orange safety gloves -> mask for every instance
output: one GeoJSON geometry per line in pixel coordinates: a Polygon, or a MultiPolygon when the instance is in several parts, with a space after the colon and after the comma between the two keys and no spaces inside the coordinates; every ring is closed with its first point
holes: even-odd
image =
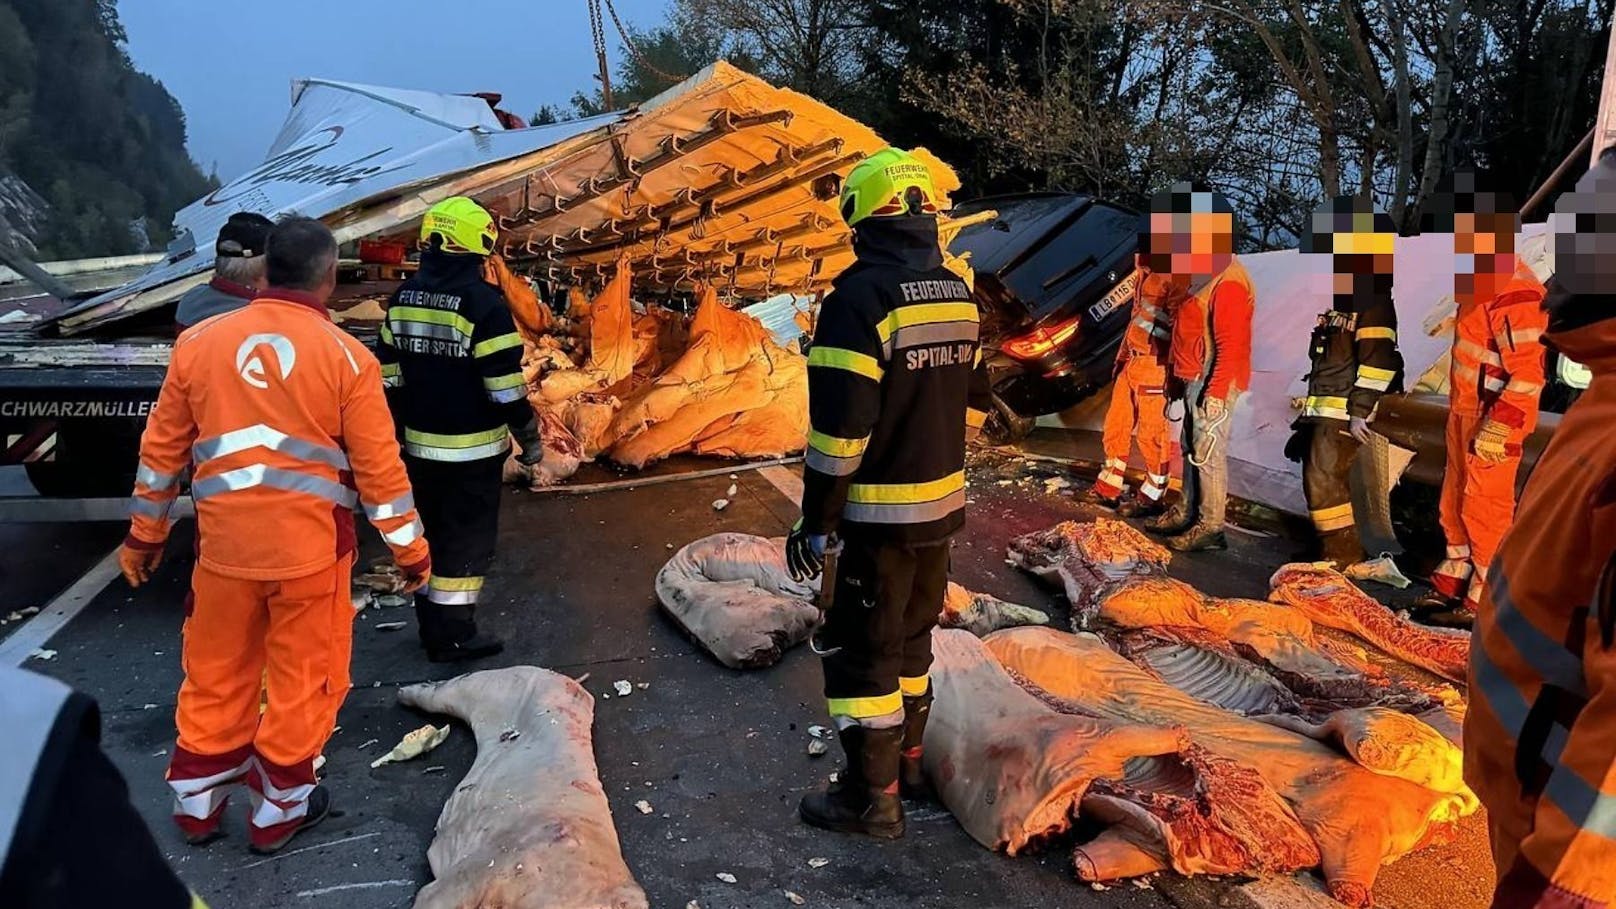
{"type": "Polygon", "coordinates": [[[1502,422],[1492,419],[1485,419],[1477,431],[1472,442],[1472,450],[1479,459],[1490,464],[1502,463],[1508,456],[1507,446],[1511,433],[1511,428],[1502,422]]]}
{"type": "Polygon", "coordinates": [[[163,544],[149,544],[142,541],[130,539],[125,541],[118,551],[118,563],[123,577],[132,588],[137,588],[149,580],[162,561],[163,553],[163,544]]]}

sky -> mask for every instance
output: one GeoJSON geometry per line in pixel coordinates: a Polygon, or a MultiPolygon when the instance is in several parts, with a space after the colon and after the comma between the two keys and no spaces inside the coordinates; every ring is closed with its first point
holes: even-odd
{"type": "MultiPolygon", "coordinates": [[[[261,0],[257,3],[220,3],[215,0],[123,0],[117,5],[128,36],[128,51],[136,67],[160,80],[185,110],[190,152],[205,173],[215,170],[225,182],[257,165],[288,111],[292,78],[317,77],[394,87],[456,92],[495,91],[505,94],[501,107],[527,118],[545,103],[564,105],[576,90],[593,90],[596,63],[585,0],[480,0],[476,4],[443,0],[261,0]]],[[[667,0],[613,0],[626,25],[643,28],[661,21],[667,0]]],[[[608,53],[614,72],[623,50],[608,18],[608,53]]]]}

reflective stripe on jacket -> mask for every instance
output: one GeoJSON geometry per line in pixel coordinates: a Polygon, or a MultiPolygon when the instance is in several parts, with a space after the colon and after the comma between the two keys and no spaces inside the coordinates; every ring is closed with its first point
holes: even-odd
{"type": "Polygon", "coordinates": [[[1593,384],[1564,416],[1525,488],[1516,520],[1494,558],[1473,638],[1470,673],[1471,702],[1464,733],[1466,779],[1488,810],[1501,883],[1494,907],[1602,907],[1616,904],[1616,447],[1611,444],[1611,426],[1616,420],[1616,318],[1549,337],[1556,348],[1594,369],[1593,384]]]}
{"type": "Polygon", "coordinates": [[[1547,316],[1541,307],[1546,291],[1529,269],[1521,266],[1496,294],[1479,300],[1473,297],[1458,300],[1450,365],[1450,406],[1458,413],[1487,416],[1512,428],[1510,445],[1517,448],[1536,426],[1540,397],[1545,381],[1542,337],[1547,328],[1547,316]]]}
{"type": "Polygon", "coordinates": [[[1373,283],[1360,280],[1360,293],[1335,296],[1331,309],[1322,315],[1310,337],[1310,370],[1307,377],[1308,389],[1301,416],[1305,419],[1329,419],[1345,421],[1352,417],[1369,418],[1382,394],[1402,391],[1403,361],[1397,345],[1397,319],[1392,297],[1392,283],[1390,275],[1372,275],[1373,283]]]}
{"type": "Polygon", "coordinates": [[[210,319],[185,332],[176,343],[165,380],[143,436],[132,507],[131,546],[160,546],[170,531],[169,511],[188,470],[199,526],[199,562],[220,575],[255,580],[276,580],[306,576],[328,567],[356,547],[352,509],[361,505],[403,566],[421,567],[427,563],[427,550],[383,393],[379,364],[362,344],[332,323],[322,304],[301,292],[272,289],[241,310],[210,319]]]}

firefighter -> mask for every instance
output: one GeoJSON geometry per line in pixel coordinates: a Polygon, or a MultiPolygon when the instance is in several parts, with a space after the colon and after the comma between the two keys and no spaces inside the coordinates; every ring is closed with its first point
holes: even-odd
{"type": "Polygon", "coordinates": [[[1182,443],[1184,454],[1182,499],[1170,510],[1145,523],[1148,531],[1169,536],[1168,545],[1179,552],[1228,548],[1223,530],[1228,491],[1227,460],[1233,409],[1250,382],[1254,290],[1246,271],[1233,253],[1233,210],[1223,195],[1186,182],[1154,195],[1148,220],[1147,263],[1153,272],[1171,275],[1173,295],[1182,298],[1173,315],[1168,398],[1184,404],[1182,443]]]}
{"type": "Polygon", "coordinates": [[[0,800],[0,905],[20,909],[122,905],[170,909],[207,909],[201,899],[192,895],[170,868],[143,820],[130,802],[125,779],[100,747],[101,717],[96,701],[53,679],[21,669],[0,666],[0,728],[7,730],[8,742],[0,757],[0,785],[9,797],[0,800]]]}
{"type": "Polygon", "coordinates": [[[1466,261],[1455,277],[1456,312],[1450,366],[1450,406],[1446,435],[1447,464],[1440,500],[1440,515],[1447,555],[1430,578],[1433,591],[1414,604],[1414,614],[1433,624],[1466,628],[1471,624],[1497,544],[1513,521],[1516,477],[1524,441],[1535,428],[1545,377],[1541,338],[1548,321],[1542,305],[1546,289],[1514,253],[1519,211],[1508,194],[1487,191],[1472,172],[1459,172],[1431,204],[1440,230],[1453,232],[1456,252],[1466,261]]]}
{"type": "Polygon", "coordinates": [[[1590,367],[1594,379],[1585,394],[1566,412],[1525,488],[1517,521],[1500,544],[1483,592],[1472,645],[1469,685],[1471,700],[1463,732],[1465,779],[1486,808],[1498,880],[1493,909],[1616,906],[1616,640],[1616,447],[1610,430],[1616,416],[1616,229],[1616,153],[1608,151],[1572,193],[1562,197],[1552,222],[1557,270],[1546,295],[1549,347],[1590,367]]]}
{"type": "Polygon", "coordinates": [[[184,628],[182,681],[177,708],[178,740],[168,770],[178,826],[193,845],[217,838],[230,790],[245,778],[252,804],[249,846],[256,852],[270,853],[327,816],[330,794],[316,782],[313,760],[322,752],[348,688],[353,612],[349,589],[356,545],[353,506],[362,505],[412,586],[424,585],[431,563],[384,399],[379,364],[364,346],[332,324],[325,304],[336,284],[337,244],[318,221],[296,217],[278,224],[268,237],[266,263],[269,287],[243,309],[207,320],[181,335],[141,443],[129,534],[118,555],[123,575],[133,587],[150,580],[172,526],[168,516],[187,468],[197,513],[198,553],[184,628]],[[260,692],[267,692],[267,704],[260,717],[260,692]]]}
{"type": "Polygon", "coordinates": [[[786,541],[787,563],[794,577],[804,579],[820,575],[828,535],[836,534],[843,546],[833,579],[833,601],[819,636],[829,710],[838,730],[848,767],[827,790],[805,796],[798,811],[807,823],[827,829],[895,839],[905,832],[900,794],[922,795],[921,742],[930,706],[930,634],[941,609],[949,565],[949,538],[964,525],[967,396],[983,410],[985,390],[972,380],[978,347],[978,311],[963,280],[943,266],[936,215],[938,196],[928,168],[908,152],[888,147],[863,161],[848,175],[841,193],[841,213],[852,229],[856,262],[838,277],[822,306],[809,355],[810,435],[803,480],[802,515],[786,541]]]}
{"type": "Polygon", "coordinates": [[[1396,338],[1396,316],[1392,295],[1395,230],[1388,215],[1375,210],[1369,198],[1341,196],[1317,209],[1302,236],[1302,252],[1332,257],[1332,307],[1320,315],[1310,338],[1308,392],[1286,453],[1303,464],[1303,488],[1323,558],[1341,568],[1364,560],[1365,553],[1355,527],[1348,475],[1360,446],[1371,439],[1369,424],[1382,393],[1402,391],[1403,365],[1396,338]]]}
{"type": "Polygon", "coordinates": [[[1154,273],[1140,256],[1132,312],[1117,357],[1112,394],[1104,422],[1103,444],[1105,464],[1085,499],[1095,504],[1115,508],[1120,517],[1153,517],[1165,511],[1163,499],[1167,489],[1170,460],[1170,443],[1165,394],[1171,333],[1170,300],[1171,275],[1154,273]],[[1121,502],[1129,452],[1136,441],[1144,461],[1146,477],[1132,499],[1121,502]]]}
{"type": "Polygon", "coordinates": [[[419,637],[432,662],[466,661],[499,654],[504,643],[476,627],[475,608],[495,551],[504,463],[513,433],[521,450],[518,460],[529,469],[542,459],[542,450],[521,367],[522,341],[501,291],[484,279],[485,260],[493,253],[496,231],[492,216],[468,197],[451,197],[430,208],[419,232],[423,247],[419,269],[392,294],[377,349],[395,418],[400,425],[405,461],[433,549],[434,575],[415,600],[419,637]]]}
{"type": "Polygon", "coordinates": [[[182,331],[209,317],[242,308],[266,286],[264,257],[265,241],[274,223],[262,215],[252,212],[238,212],[231,215],[219,231],[215,245],[214,275],[209,283],[189,290],[179,300],[175,316],[178,328],[182,331]]]}

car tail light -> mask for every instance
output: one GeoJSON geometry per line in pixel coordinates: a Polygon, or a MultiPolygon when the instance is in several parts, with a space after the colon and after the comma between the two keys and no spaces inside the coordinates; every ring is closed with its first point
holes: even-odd
{"type": "Polygon", "coordinates": [[[1032,332],[1005,340],[999,345],[1002,352],[1019,360],[1037,360],[1055,351],[1066,344],[1077,334],[1082,318],[1081,312],[1067,319],[1036,328],[1032,332]]]}

